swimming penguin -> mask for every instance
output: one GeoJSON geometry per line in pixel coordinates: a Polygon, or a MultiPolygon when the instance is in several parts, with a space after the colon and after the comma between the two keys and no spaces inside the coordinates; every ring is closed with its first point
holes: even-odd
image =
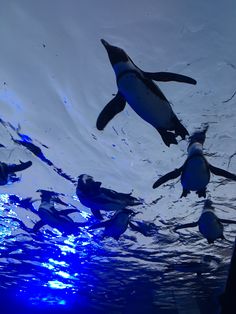
{"type": "Polygon", "coordinates": [[[115,73],[118,89],[116,96],[105,106],[98,117],[96,125],[98,130],[103,130],[109,121],[113,119],[113,117],[124,109],[127,102],[139,116],[154,127],[160,134],[164,142],[168,147],[171,144],[177,144],[176,138],[179,134],[184,139],[188,132],[184,126],[181,123],[173,111],[170,104],[160,89],[153,81],[171,81],[182,82],[192,84],[196,84],[195,80],[186,76],[178,74],[166,72],[145,72],[138,68],[124,50],[118,47],[113,46],[104,40],[102,39],[101,41],[107,51],[110,61],[115,73]],[[168,131],[175,131],[173,133],[168,131]]]}
{"type": "Polygon", "coordinates": [[[212,273],[212,272],[217,270],[219,266],[220,262],[220,259],[209,255],[204,255],[195,260],[191,260],[172,264],[167,267],[166,272],[172,271],[176,271],[186,273],[195,273],[199,276],[203,273],[212,273]]]}
{"type": "Polygon", "coordinates": [[[116,211],[128,206],[134,206],[138,205],[143,204],[143,201],[132,196],[131,197],[131,193],[127,194],[117,192],[113,190],[101,187],[102,182],[95,181],[91,175],[83,174],[78,177],[78,181],[76,191],[77,196],[82,204],[90,209],[94,216],[98,219],[103,219],[100,210],[109,211],[116,211]]]}
{"type": "Polygon", "coordinates": [[[68,215],[72,213],[78,212],[78,210],[74,208],[67,209],[61,210],[56,210],[54,206],[54,202],[56,201],[60,202],[60,200],[57,193],[45,190],[38,190],[41,194],[41,203],[38,209],[38,214],[40,219],[34,226],[32,231],[36,233],[37,231],[45,225],[48,225],[59,230],[61,232],[67,234],[75,234],[80,232],[79,227],[86,226],[86,223],[82,223],[74,222],[68,215]]]}
{"type": "MultiPolygon", "coordinates": [[[[101,222],[95,224],[89,227],[89,230],[93,229],[104,228],[103,237],[111,237],[117,240],[118,240],[123,233],[127,230],[128,226],[133,227],[132,223],[130,221],[131,217],[135,216],[137,214],[133,210],[124,208],[124,209],[116,211],[114,215],[108,220],[101,222]]],[[[135,225],[135,231],[139,231],[135,225]]]]}
{"type": "Polygon", "coordinates": [[[207,127],[204,131],[195,132],[190,138],[190,142],[188,148],[188,156],[185,162],[181,167],[174,170],[168,173],[157,180],[153,185],[154,189],[158,187],[168,181],[177,177],[181,176],[181,182],[183,189],[181,197],[186,197],[190,191],[196,191],[199,197],[206,197],[206,187],[210,180],[210,173],[213,173],[214,175],[221,176],[236,181],[236,175],[231,173],[227,171],[216,167],[212,165],[208,162],[204,156],[203,151],[203,144],[205,140],[207,127]]]}
{"type": "Polygon", "coordinates": [[[28,168],[32,165],[32,161],[22,162],[20,160],[20,164],[7,164],[3,162],[0,162],[0,185],[6,185],[13,174],[14,175],[16,171],[17,172],[22,171],[28,168]]]}
{"type": "Polygon", "coordinates": [[[215,240],[220,238],[221,239],[225,239],[223,232],[224,226],[223,228],[223,223],[234,224],[236,224],[236,221],[218,218],[214,211],[214,206],[213,208],[212,203],[213,202],[208,199],[206,200],[205,200],[203,209],[200,217],[198,221],[191,223],[181,225],[174,228],[174,230],[177,230],[185,228],[194,227],[198,226],[200,233],[204,236],[202,237],[206,238],[209,244],[214,243],[215,240]]]}

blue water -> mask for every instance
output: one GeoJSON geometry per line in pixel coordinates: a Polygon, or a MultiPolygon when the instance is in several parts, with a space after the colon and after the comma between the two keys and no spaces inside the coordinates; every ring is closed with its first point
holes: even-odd
{"type": "MultiPolygon", "coordinates": [[[[205,125],[209,125],[204,151],[207,159],[214,165],[236,174],[235,131],[236,106],[235,101],[236,60],[235,29],[235,0],[223,1],[188,0],[112,1],[108,0],[92,1],[25,1],[2,1],[0,16],[0,35],[1,39],[0,60],[0,161],[8,163],[32,160],[32,167],[12,177],[9,184],[0,188],[0,314],[64,313],[119,314],[218,314],[220,296],[224,289],[236,233],[236,225],[225,225],[225,240],[218,240],[210,246],[195,227],[174,232],[174,226],[195,221],[199,218],[203,204],[194,192],[181,199],[181,185],[178,178],[153,191],[152,185],[162,175],[182,165],[186,157],[187,141],[182,141],[168,148],[164,146],[158,133],[133,112],[129,106],[114,118],[102,133],[96,129],[96,118],[117,91],[114,74],[100,39],[104,38],[113,44],[124,48],[137,65],[145,71],[170,71],[190,76],[197,80],[196,87],[173,82],[160,83],[160,87],[190,134],[205,125]],[[141,213],[134,217],[148,227],[147,237],[128,228],[118,241],[110,238],[102,239],[102,231],[82,228],[79,234],[64,236],[57,230],[46,226],[36,234],[27,232],[39,219],[37,212],[40,203],[38,189],[57,191],[65,204],[55,205],[59,210],[69,206],[78,208],[78,212],[69,215],[75,222],[92,221],[92,214],[75,196],[77,177],[83,173],[91,175],[105,187],[144,199],[145,203],[134,209],[141,213]]],[[[215,204],[217,216],[235,221],[235,183],[212,175],[207,194],[215,204]]],[[[112,213],[103,213],[106,219],[112,213]]]]}
{"type": "MultiPolygon", "coordinates": [[[[169,226],[161,223],[153,224],[148,238],[152,244],[148,246],[139,243],[136,232],[131,231],[121,237],[119,241],[111,239],[101,239],[100,235],[101,231],[88,232],[85,227],[79,235],[72,235],[65,237],[57,230],[45,226],[40,233],[36,235],[29,234],[21,228],[16,212],[25,214],[24,224],[32,227],[32,222],[37,220],[36,215],[32,218],[32,207],[37,212],[37,202],[32,205],[31,210],[13,204],[8,194],[1,194],[0,256],[0,275],[2,314],[15,313],[49,313],[52,309],[56,313],[120,313],[185,313],[180,311],[187,303],[192,310],[196,307],[203,313],[216,313],[219,308],[219,297],[223,290],[228,268],[223,260],[227,244],[219,241],[210,247],[209,254],[200,252],[196,247],[204,245],[202,239],[199,234],[191,235],[191,241],[194,247],[189,246],[189,235],[183,233],[179,237],[168,232],[169,226]],[[210,265],[203,264],[202,257],[207,255],[210,265]],[[202,275],[196,275],[200,268],[202,275]],[[13,217],[13,221],[8,217],[13,217]]],[[[82,215],[88,219],[91,215],[83,211],[82,215]]],[[[229,241],[228,248],[234,243],[229,241]]]]}

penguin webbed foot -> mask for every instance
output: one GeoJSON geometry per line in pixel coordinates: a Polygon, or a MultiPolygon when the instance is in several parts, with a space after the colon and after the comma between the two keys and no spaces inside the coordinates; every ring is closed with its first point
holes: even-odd
{"type": "Polygon", "coordinates": [[[207,238],[208,244],[213,244],[214,242],[214,240],[208,239],[207,238]]]}
{"type": "Polygon", "coordinates": [[[174,133],[166,131],[166,130],[161,129],[157,129],[157,130],[162,138],[162,139],[165,144],[165,145],[169,147],[171,145],[169,144],[173,144],[177,145],[178,143],[176,139],[176,135],[174,133]]]}
{"type": "Polygon", "coordinates": [[[173,120],[174,118],[175,130],[175,135],[176,137],[179,136],[184,140],[186,136],[190,135],[189,134],[189,132],[187,130],[182,124],[177,117],[177,116],[174,115],[173,120]]]}
{"type": "Polygon", "coordinates": [[[182,193],[180,197],[180,198],[185,197],[190,193],[190,191],[183,189],[182,193]]]}
{"type": "Polygon", "coordinates": [[[198,191],[196,193],[200,199],[201,196],[202,197],[206,198],[206,189],[198,191]]]}

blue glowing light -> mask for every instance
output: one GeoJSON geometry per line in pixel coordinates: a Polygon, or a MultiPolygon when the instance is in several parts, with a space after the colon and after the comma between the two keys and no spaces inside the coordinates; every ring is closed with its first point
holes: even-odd
{"type": "Polygon", "coordinates": [[[59,271],[54,273],[64,278],[66,278],[66,279],[71,277],[70,274],[67,273],[63,271],[59,271]]]}
{"type": "Polygon", "coordinates": [[[52,280],[54,281],[48,281],[48,284],[47,284],[50,288],[55,289],[64,289],[74,287],[70,284],[66,284],[57,280],[52,280]]]}
{"type": "Polygon", "coordinates": [[[91,214],[84,211],[81,211],[80,215],[84,218],[86,219],[92,216],[91,215],[91,214]]]}
{"type": "Polygon", "coordinates": [[[54,266],[48,263],[42,263],[41,265],[44,267],[50,269],[48,270],[53,270],[54,268],[54,266]]]}
{"type": "Polygon", "coordinates": [[[32,142],[32,139],[28,136],[24,134],[18,133],[21,138],[24,142],[32,142]]]}
{"type": "Polygon", "coordinates": [[[60,297],[49,294],[45,296],[43,296],[39,295],[35,297],[30,297],[29,300],[30,300],[32,305],[34,305],[38,306],[43,304],[43,303],[48,305],[55,306],[55,305],[64,306],[67,304],[67,301],[63,299],[60,298],[60,297]]]}
{"type": "Polygon", "coordinates": [[[68,267],[69,266],[66,262],[62,261],[57,261],[51,258],[50,257],[49,262],[55,265],[59,265],[64,267],[68,267]]]}
{"type": "Polygon", "coordinates": [[[0,194],[0,202],[7,203],[9,202],[9,195],[7,194],[0,194]]]}
{"type": "Polygon", "coordinates": [[[58,236],[62,236],[62,234],[58,229],[54,228],[53,228],[52,232],[56,235],[58,236]]]}
{"type": "Polygon", "coordinates": [[[68,252],[75,254],[76,252],[77,251],[73,248],[65,245],[58,245],[61,250],[63,255],[66,255],[67,251],[68,252]]]}

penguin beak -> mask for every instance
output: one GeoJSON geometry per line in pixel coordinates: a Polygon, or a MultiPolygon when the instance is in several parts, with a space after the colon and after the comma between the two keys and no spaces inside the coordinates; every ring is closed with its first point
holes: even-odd
{"type": "Polygon", "coordinates": [[[108,42],[103,39],[101,39],[101,41],[105,48],[107,49],[110,45],[108,42]]]}

